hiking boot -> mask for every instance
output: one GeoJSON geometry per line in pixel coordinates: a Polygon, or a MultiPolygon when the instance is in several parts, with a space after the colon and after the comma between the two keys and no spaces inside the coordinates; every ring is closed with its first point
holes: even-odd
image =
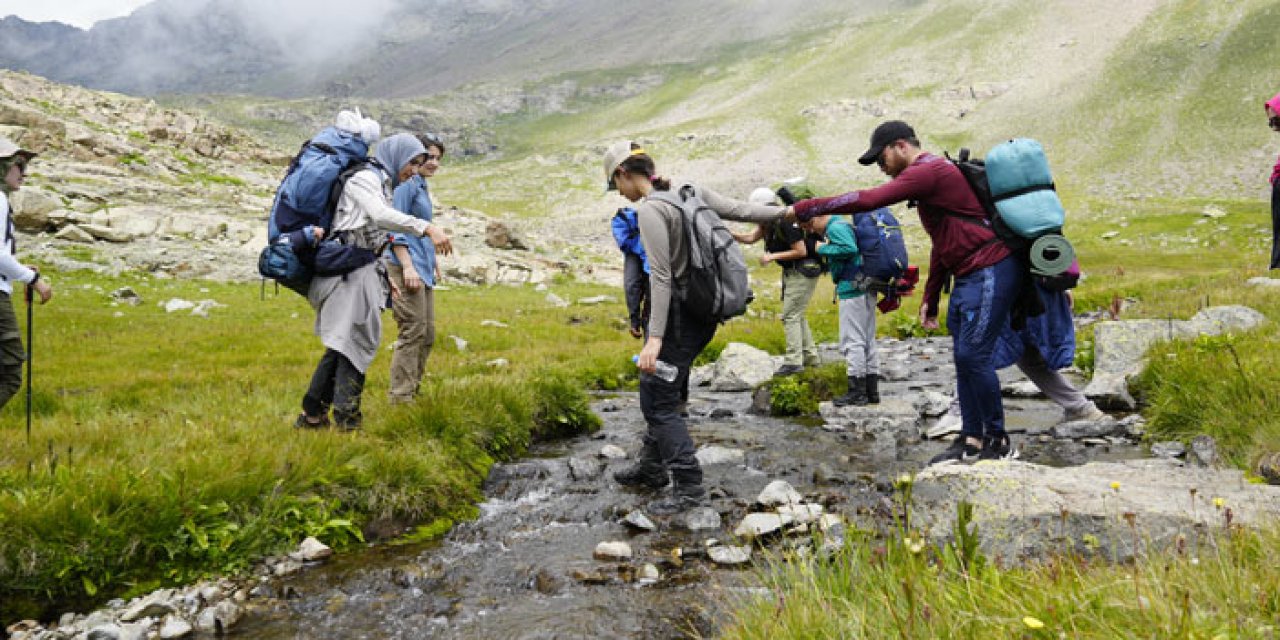
{"type": "Polygon", "coordinates": [[[779,368],[775,373],[775,377],[789,376],[801,373],[804,371],[804,367],[800,365],[787,364],[779,368]]]}
{"type": "Polygon", "coordinates": [[[312,422],[308,420],[306,413],[300,413],[293,426],[298,429],[326,429],[330,427],[330,422],[328,416],[321,416],[318,422],[312,422]]]}
{"type": "Polygon", "coordinates": [[[984,437],[984,446],[979,457],[982,460],[1008,460],[1017,459],[1020,455],[1018,449],[1012,445],[1010,438],[1007,433],[1002,432],[996,435],[984,437]]]}
{"type": "Polygon", "coordinates": [[[706,493],[704,488],[699,484],[694,485],[684,484],[675,486],[670,496],[651,501],[646,509],[650,515],[662,516],[674,515],[705,504],[706,500],[706,493]]]}
{"type": "Polygon", "coordinates": [[[974,460],[979,458],[983,451],[980,447],[969,443],[969,438],[962,434],[956,438],[946,450],[934,457],[929,461],[929,465],[950,461],[966,462],[974,460]]]}
{"type": "Polygon", "coordinates": [[[1074,410],[1068,410],[1064,411],[1063,422],[1088,421],[1096,422],[1108,418],[1107,414],[1102,411],[1093,403],[1089,402],[1084,407],[1074,410]]]}
{"type": "Polygon", "coordinates": [[[833,404],[838,407],[849,406],[862,406],[868,403],[867,394],[866,381],[864,377],[856,376],[849,376],[847,393],[837,398],[833,399],[833,404]]]}
{"type": "Polygon", "coordinates": [[[868,404],[879,404],[881,400],[878,387],[879,379],[879,374],[869,374],[866,378],[866,395],[868,404]]]}
{"type": "Polygon", "coordinates": [[[667,473],[649,462],[642,462],[614,473],[614,480],[623,486],[646,488],[654,490],[660,490],[668,484],[667,473]]]}

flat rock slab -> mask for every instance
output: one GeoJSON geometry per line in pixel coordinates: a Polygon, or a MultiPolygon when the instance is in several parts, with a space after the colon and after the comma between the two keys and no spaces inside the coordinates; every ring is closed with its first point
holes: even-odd
{"type": "Polygon", "coordinates": [[[1075,467],[1056,468],[1014,461],[935,465],[916,475],[912,513],[914,522],[939,542],[953,536],[958,501],[972,502],[983,551],[1008,561],[1070,550],[1082,553],[1100,553],[1117,560],[1128,559],[1146,547],[1161,548],[1183,535],[1190,543],[1206,533],[1224,530],[1229,509],[1231,523],[1256,526],[1280,520],[1280,488],[1249,483],[1241,471],[1188,467],[1174,461],[1148,459],[1119,462],[1097,462],[1075,467]]]}

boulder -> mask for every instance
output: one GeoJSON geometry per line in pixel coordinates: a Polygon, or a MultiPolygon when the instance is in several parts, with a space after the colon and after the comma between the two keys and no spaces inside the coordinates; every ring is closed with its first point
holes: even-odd
{"type": "Polygon", "coordinates": [[[571,477],[575,480],[580,482],[593,480],[598,478],[602,474],[604,467],[604,463],[597,458],[573,457],[568,460],[569,469],[571,477]]]}
{"type": "Polygon", "coordinates": [[[915,396],[914,405],[922,416],[927,417],[934,417],[941,416],[948,411],[953,400],[951,396],[935,391],[929,390],[915,396]]]}
{"type": "Polygon", "coordinates": [[[9,196],[14,225],[19,230],[34,232],[44,231],[49,225],[49,214],[62,208],[62,202],[53,194],[43,190],[31,188],[25,188],[17,191],[9,196]]]}
{"type": "Polygon", "coordinates": [[[1177,441],[1167,441],[1152,444],[1150,449],[1152,455],[1158,458],[1172,459],[1179,458],[1185,455],[1186,449],[1185,445],[1181,442],[1177,441]]]}
{"type": "Polygon", "coordinates": [[[169,616],[162,624],[159,633],[160,640],[174,640],[190,636],[194,631],[192,625],[181,618],[174,616],[169,616]]]}
{"type": "Polygon", "coordinates": [[[1192,454],[1191,459],[1199,465],[1211,467],[1217,466],[1219,462],[1217,441],[1212,437],[1202,434],[1193,438],[1191,442],[1191,450],[1192,454]]]}
{"type": "Polygon", "coordinates": [[[819,412],[824,421],[824,429],[831,431],[847,431],[863,439],[872,440],[887,453],[896,452],[898,446],[918,441],[921,435],[918,410],[911,403],[901,398],[885,397],[880,404],[872,405],[836,407],[831,401],[819,403],[819,412]]]}
{"type": "Polygon", "coordinates": [[[234,603],[227,601],[222,601],[216,605],[205,609],[197,616],[196,628],[203,633],[221,636],[232,629],[243,617],[243,611],[234,603]]]}
{"type": "Polygon", "coordinates": [[[1147,548],[1166,548],[1181,536],[1193,542],[1207,531],[1222,531],[1230,508],[1230,522],[1250,526],[1271,526],[1280,516],[1280,488],[1249,483],[1241,471],[1186,467],[1175,461],[1146,459],[1120,462],[1097,462],[1066,468],[1055,468],[1015,461],[988,462],[971,465],[933,465],[914,477],[912,521],[935,540],[944,541],[953,535],[958,501],[974,504],[974,520],[985,554],[1008,561],[1072,550],[1081,553],[1101,553],[1115,560],[1126,560],[1147,548]]]}
{"type": "Polygon", "coordinates": [[[824,507],[817,504],[792,504],[779,506],[776,511],[781,515],[791,517],[793,522],[799,524],[807,524],[817,522],[824,514],[824,507]]]}
{"type": "Polygon", "coordinates": [[[1258,476],[1264,479],[1272,485],[1280,485],[1280,452],[1272,452],[1262,456],[1255,466],[1255,470],[1258,476]]]}
{"type": "Polygon", "coordinates": [[[773,378],[774,369],[773,360],[767,352],[743,343],[734,342],[727,345],[712,370],[709,386],[714,391],[748,391],[773,378]]]}
{"type": "Polygon", "coordinates": [[[1247,331],[1261,325],[1266,319],[1262,314],[1248,307],[1235,305],[1206,308],[1200,311],[1189,321],[1148,319],[1140,320],[1102,322],[1095,324],[1095,364],[1093,378],[1084,390],[1085,395],[1104,408],[1120,410],[1133,410],[1137,405],[1128,390],[1128,379],[1142,371],[1147,350],[1153,345],[1163,341],[1193,338],[1200,335],[1218,335],[1225,332],[1247,331]]]}

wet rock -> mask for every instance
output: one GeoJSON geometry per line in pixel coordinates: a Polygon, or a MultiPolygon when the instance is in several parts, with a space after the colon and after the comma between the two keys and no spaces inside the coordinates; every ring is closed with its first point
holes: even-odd
{"type": "Polygon", "coordinates": [[[755,538],[764,537],[779,531],[785,526],[791,523],[791,517],[773,513],[751,513],[746,516],[735,529],[734,535],[740,538],[751,540],[755,538]]]}
{"type": "Polygon", "coordinates": [[[1042,391],[1032,382],[1028,380],[1020,380],[1003,384],[1001,388],[1002,395],[1007,397],[1024,398],[1040,398],[1044,397],[1042,391]]]}
{"type": "Polygon", "coordinates": [[[783,480],[775,480],[767,485],[756,498],[756,503],[765,507],[798,504],[803,502],[803,496],[789,483],[783,480]]]}
{"type": "Polygon", "coordinates": [[[304,567],[301,561],[290,558],[286,558],[275,565],[272,570],[273,574],[278,577],[282,577],[294,574],[301,570],[304,567]]]}
{"type": "Polygon", "coordinates": [[[609,561],[630,560],[633,556],[631,546],[625,542],[617,541],[606,541],[598,544],[594,550],[593,557],[598,560],[609,561]]]}
{"type": "Polygon", "coordinates": [[[1108,416],[1098,421],[1086,420],[1067,422],[1056,425],[1049,430],[1049,435],[1058,438],[1073,439],[1100,438],[1123,432],[1123,429],[1114,418],[1108,416]]]}
{"type": "Polygon", "coordinates": [[[1213,437],[1201,434],[1192,439],[1191,444],[1192,459],[1197,463],[1202,466],[1210,467],[1217,466],[1219,462],[1218,453],[1218,446],[1216,441],[1213,437]]]}
{"type": "Polygon", "coordinates": [[[121,627],[115,624],[104,624],[106,625],[97,626],[89,630],[86,636],[86,640],[121,640],[123,631],[121,627]]]}
{"type": "Polygon", "coordinates": [[[212,607],[207,608],[201,611],[196,620],[196,627],[200,632],[220,635],[229,631],[243,618],[243,612],[239,606],[227,601],[223,601],[212,607]]]}
{"type": "Polygon", "coordinates": [[[926,430],[926,437],[930,439],[936,439],[960,433],[962,428],[962,419],[959,414],[947,412],[926,430]]]}
{"type": "Polygon", "coordinates": [[[627,453],[620,447],[610,444],[602,447],[598,455],[603,458],[613,460],[627,459],[627,453]]]}
{"type": "Polygon", "coordinates": [[[730,409],[719,407],[711,411],[708,417],[714,419],[725,419],[734,417],[735,413],[730,409]]]}
{"type": "Polygon", "coordinates": [[[877,449],[890,456],[896,453],[897,447],[918,441],[920,436],[918,411],[908,401],[899,398],[886,397],[878,405],[836,407],[832,402],[820,402],[819,411],[824,421],[824,429],[834,431],[846,431],[860,438],[875,441],[877,449]]]}
{"type": "Polygon", "coordinates": [[[599,459],[578,457],[573,457],[568,460],[568,464],[571,477],[575,480],[581,482],[594,480],[600,477],[604,469],[604,465],[599,459]]]}
{"type": "Polygon", "coordinates": [[[170,616],[162,623],[159,633],[160,640],[174,640],[190,636],[194,631],[192,625],[181,618],[174,616],[170,616]]]}
{"type": "Polygon", "coordinates": [[[911,510],[914,523],[938,541],[950,537],[959,500],[974,504],[974,516],[984,552],[1007,561],[1062,552],[1067,545],[1082,553],[1101,553],[1118,560],[1129,559],[1146,548],[1163,548],[1180,536],[1198,540],[1207,530],[1221,529],[1224,513],[1215,506],[1221,503],[1232,510],[1234,524],[1259,527],[1271,522],[1280,508],[1280,489],[1246,482],[1241,471],[1186,467],[1168,460],[1147,459],[1121,462],[1095,462],[1069,468],[1054,468],[1014,461],[930,467],[916,476],[911,510]]]}
{"type": "Polygon", "coordinates": [[[701,465],[706,466],[725,464],[743,464],[745,461],[745,453],[739,449],[733,449],[715,445],[710,445],[699,448],[696,452],[695,455],[701,465]]]}
{"type": "Polygon", "coordinates": [[[719,530],[723,524],[720,514],[714,509],[710,507],[697,507],[687,511],[674,520],[673,525],[679,528],[693,532],[719,530]]]}
{"type": "Polygon", "coordinates": [[[792,518],[792,521],[797,524],[807,524],[817,522],[823,515],[825,510],[821,505],[813,504],[796,504],[794,505],[781,505],[776,510],[778,514],[792,518]]]}
{"type": "Polygon", "coordinates": [[[632,510],[623,518],[623,523],[636,530],[648,532],[656,530],[656,525],[642,511],[636,510],[632,510]]]}
{"type": "Polygon", "coordinates": [[[772,411],[771,400],[771,391],[767,386],[762,386],[755,389],[752,393],[752,403],[749,412],[755,415],[771,415],[772,411]]]}
{"type": "Polygon", "coordinates": [[[1134,414],[1124,418],[1119,421],[1119,425],[1124,429],[1124,434],[1128,437],[1135,440],[1140,439],[1145,433],[1146,420],[1139,414],[1134,414]]]}
{"type": "Polygon", "coordinates": [[[123,622],[134,622],[144,617],[159,618],[175,612],[174,606],[162,598],[147,598],[136,603],[127,609],[121,614],[119,619],[123,622]]]}
{"type": "Polygon", "coordinates": [[[710,560],[719,565],[729,566],[745,564],[751,561],[751,548],[743,546],[714,546],[707,549],[707,554],[710,560]]]}
{"type": "Polygon", "coordinates": [[[532,584],[533,588],[540,593],[552,596],[560,594],[563,588],[560,579],[555,576],[549,571],[545,569],[540,569],[535,575],[532,584]]]}
{"type": "Polygon", "coordinates": [[[659,570],[654,564],[646,563],[640,569],[636,576],[637,582],[641,584],[652,584],[658,582],[661,578],[661,574],[659,570]]]}
{"type": "Polygon", "coordinates": [[[1167,441],[1153,444],[1151,447],[1151,454],[1156,457],[1169,459],[1180,458],[1186,454],[1186,448],[1183,443],[1176,441],[1167,441]]]}
{"type": "Polygon", "coordinates": [[[773,376],[774,368],[773,361],[767,352],[743,343],[729,343],[723,351],[718,361],[714,364],[709,384],[713,391],[748,391],[770,380],[773,376]]]}
{"type": "Polygon", "coordinates": [[[920,414],[926,417],[934,417],[944,415],[949,409],[952,401],[952,397],[935,391],[926,391],[916,396],[914,403],[920,414]]]}
{"type": "Polygon", "coordinates": [[[602,585],[610,582],[610,578],[602,573],[597,571],[576,570],[571,574],[575,580],[582,583],[592,585],[602,585]]]}

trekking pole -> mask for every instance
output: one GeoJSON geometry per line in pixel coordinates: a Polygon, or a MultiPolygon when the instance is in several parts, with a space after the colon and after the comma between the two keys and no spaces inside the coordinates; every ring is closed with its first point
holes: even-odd
{"type": "Polygon", "coordinates": [[[27,304],[27,377],[26,402],[26,439],[29,446],[31,437],[32,409],[32,370],[33,348],[33,311],[34,307],[33,300],[33,286],[27,285],[25,291],[25,300],[27,304]]]}

